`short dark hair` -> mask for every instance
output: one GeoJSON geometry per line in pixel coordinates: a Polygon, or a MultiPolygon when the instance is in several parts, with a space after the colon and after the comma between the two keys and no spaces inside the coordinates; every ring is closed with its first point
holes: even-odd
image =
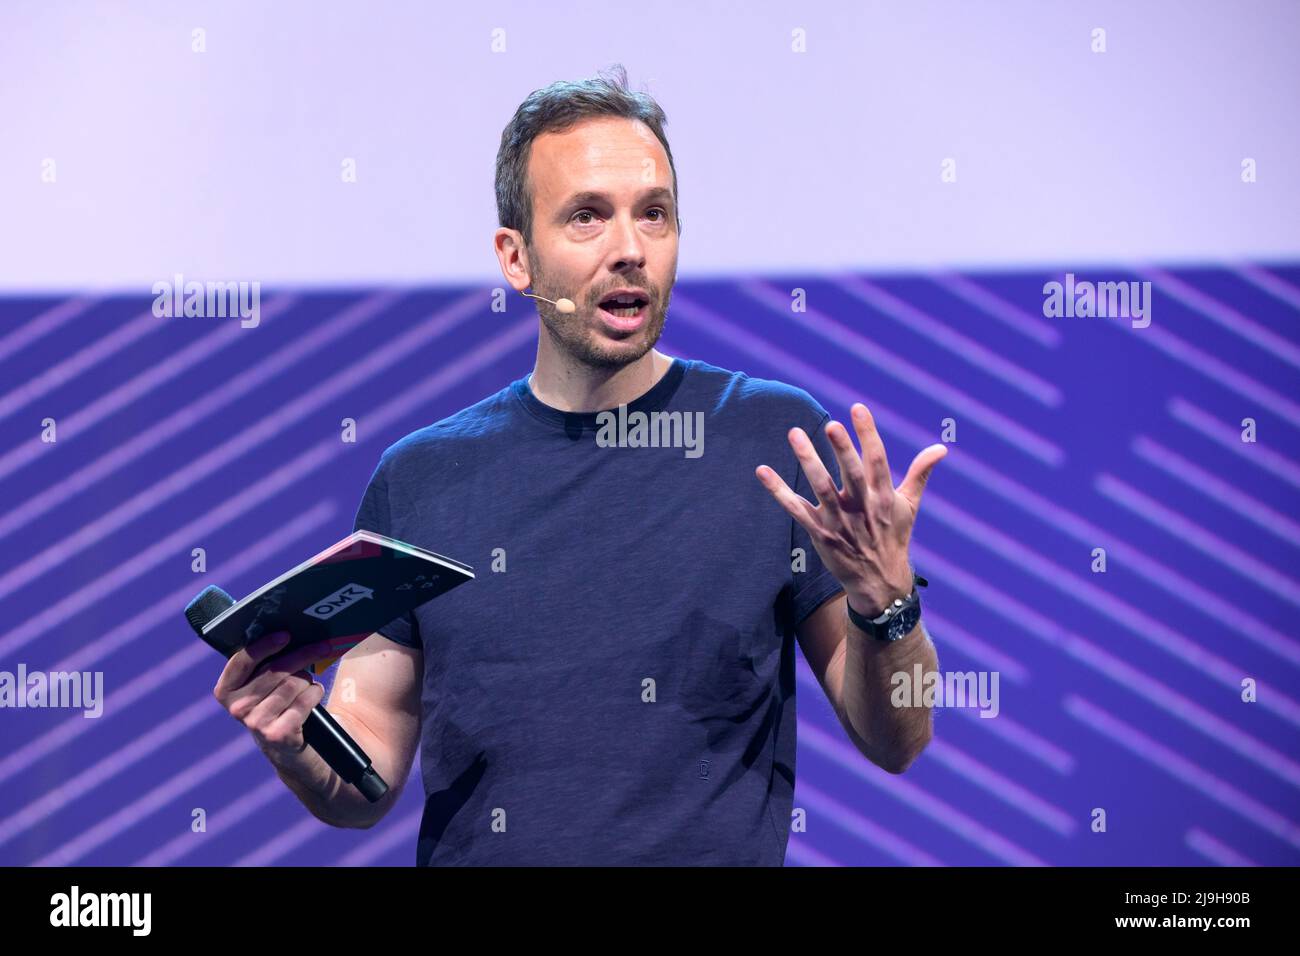
{"type": "MultiPolygon", "coordinates": [[[[528,163],[532,141],[544,132],[563,132],[582,120],[602,116],[622,117],[641,121],[652,130],[663,146],[669,160],[674,198],[678,195],[676,173],[671,151],[663,130],[667,121],[664,111],[649,94],[628,90],[626,68],[616,63],[609,71],[600,71],[596,77],[575,81],[559,81],[533,92],[525,99],[503,131],[496,161],[495,186],[499,225],[521,231],[526,245],[531,245],[533,220],[532,192],[528,179],[528,163]]],[[[681,228],[680,215],[674,203],[678,232],[681,228]]]]}

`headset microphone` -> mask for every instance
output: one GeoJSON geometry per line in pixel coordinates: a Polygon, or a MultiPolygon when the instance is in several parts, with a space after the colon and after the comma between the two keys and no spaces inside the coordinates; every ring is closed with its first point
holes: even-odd
{"type": "Polygon", "coordinates": [[[576,306],[573,301],[567,298],[562,298],[558,300],[551,300],[541,296],[524,292],[521,292],[522,295],[539,299],[549,302],[555,305],[558,311],[566,314],[576,312],[576,306]]]}

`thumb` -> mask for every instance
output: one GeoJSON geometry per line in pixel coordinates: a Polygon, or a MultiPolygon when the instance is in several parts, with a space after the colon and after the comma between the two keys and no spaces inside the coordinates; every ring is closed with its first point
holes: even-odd
{"type": "Polygon", "coordinates": [[[914,511],[918,509],[922,495],[934,469],[935,465],[947,455],[947,446],[941,443],[928,446],[915,457],[901,486],[898,491],[911,502],[914,511]]]}

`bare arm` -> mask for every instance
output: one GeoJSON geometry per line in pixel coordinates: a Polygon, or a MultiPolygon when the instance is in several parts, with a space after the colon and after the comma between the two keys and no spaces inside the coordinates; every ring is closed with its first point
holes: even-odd
{"type": "Polygon", "coordinates": [[[355,787],[344,782],[311,748],[304,749],[288,767],[273,762],[281,778],[313,814],[332,826],[368,828],[379,822],[400,798],[411,769],[418,744],[421,720],[420,695],[423,652],[392,642],[376,632],[341,657],[327,709],[370,758],[375,769],[390,787],[380,800],[372,804],[355,787]]]}
{"type": "Polygon", "coordinates": [[[933,715],[930,707],[894,707],[892,703],[892,675],[902,671],[910,676],[916,663],[921,663],[923,672],[938,670],[937,651],[920,621],[913,631],[897,642],[883,642],[861,632],[848,618],[845,608],[846,595],[842,592],[829,599],[808,617],[797,632],[803,654],[822,686],[833,709],[855,748],[871,761],[891,773],[902,773],[910,766],[933,738],[933,715]]]}

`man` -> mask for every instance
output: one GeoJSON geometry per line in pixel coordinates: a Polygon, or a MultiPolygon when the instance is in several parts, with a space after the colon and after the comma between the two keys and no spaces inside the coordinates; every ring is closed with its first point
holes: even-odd
{"type": "Polygon", "coordinates": [[[329,706],[394,788],[379,804],[369,805],[303,746],[297,727],[322,694],[295,672],[309,655],[245,681],[269,646],[228,664],[224,700],[250,728],[289,786],[320,819],[342,826],[373,826],[398,798],[419,741],[425,797],[417,864],[782,864],[792,810],[795,752],[795,638],[851,740],[864,756],[893,773],[904,771],[931,738],[930,710],[890,706],[890,674],[938,667],[930,637],[912,616],[869,622],[915,597],[907,547],[921,491],[945,446],[924,449],[896,491],[870,414],[855,404],[852,421],[867,458],[864,465],[846,431],[804,390],[656,351],[675,281],[680,230],[676,175],[659,108],[646,94],[630,93],[621,67],[613,77],[553,85],[528,97],[503,133],[495,173],[500,226],[493,239],[504,278],[519,293],[531,287],[541,319],[535,369],[469,408],[405,437],[385,450],[358,509],[356,525],[470,562],[477,578],[382,628],[342,658],[329,706]]]}

